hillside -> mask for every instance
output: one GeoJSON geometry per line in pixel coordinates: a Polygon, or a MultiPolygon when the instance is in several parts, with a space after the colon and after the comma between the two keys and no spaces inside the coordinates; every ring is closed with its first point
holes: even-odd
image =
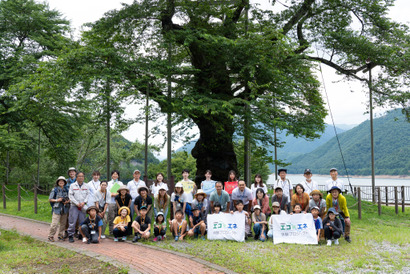
{"type": "MultiPolygon", "coordinates": [[[[409,175],[410,171],[410,125],[400,110],[394,110],[382,117],[374,119],[375,168],[375,174],[380,175],[409,175]]],[[[339,135],[340,142],[348,171],[352,175],[371,175],[370,132],[370,121],[365,121],[356,127],[339,135]]],[[[318,174],[327,174],[330,167],[343,167],[342,161],[338,147],[336,138],[333,138],[311,152],[292,159],[292,165],[288,167],[289,173],[300,173],[306,168],[314,169],[318,174]]]]}

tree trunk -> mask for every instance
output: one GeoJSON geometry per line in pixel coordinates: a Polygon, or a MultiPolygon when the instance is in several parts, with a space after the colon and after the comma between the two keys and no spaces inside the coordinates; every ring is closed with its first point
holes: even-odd
{"type": "Polygon", "coordinates": [[[228,172],[231,170],[238,172],[237,167],[237,161],[233,146],[232,137],[235,130],[232,123],[232,119],[222,115],[215,116],[209,115],[206,115],[194,118],[194,121],[197,125],[200,131],[200,137],[191,153],[196,160],[197,164],[197,169],[195,181],[198,187],[202,180],[204,180],[205,171],[209,169],[212,171],[212,179],[216,180],[225,181],[228,179],[228,172]]]}

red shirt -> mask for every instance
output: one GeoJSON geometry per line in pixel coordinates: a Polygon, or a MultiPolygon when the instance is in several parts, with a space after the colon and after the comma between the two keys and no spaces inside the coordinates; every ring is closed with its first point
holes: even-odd
{"type": "Polygon", "coordinates": [[[238,181],[233,181],[235,182],[225,182],[225,186],[224,188],[227,193],[231,195],[233,190],[237,187],[238,187],[238,181]]]}

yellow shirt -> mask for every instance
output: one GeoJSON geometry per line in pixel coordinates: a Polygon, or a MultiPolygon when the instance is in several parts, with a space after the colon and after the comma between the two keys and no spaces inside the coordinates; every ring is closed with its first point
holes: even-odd
{"type": "Polygon", "coordinates": [[[120,217],[122,216],[118,216],[114,219],[113,223],[116,224],[122,224],[126,225],[131,221],[129,215],[128,215],[124,218],[120,217]]]}

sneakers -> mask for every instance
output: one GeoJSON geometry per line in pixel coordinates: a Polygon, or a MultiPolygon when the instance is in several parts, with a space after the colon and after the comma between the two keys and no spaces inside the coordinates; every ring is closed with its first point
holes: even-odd
{"type": "Polygon", "coordinates": [[[331,246],[332,242],[332,240],[327,240],[327,246],[331,246]]]}
{"type": "Polygon", "coordinates": [[[203,236],[201,236],[201,240],[205,240],[204,241],[207,239],[203,236]]]}
{"type": "Polygon", "coordinates": [[[339,243],[338,239],[335,239],[334,242],[335,245],[339,245],[339,243]]]}
{"type": "Polygon", "coordinates": [[[48,239],[50,242],[54,242],[54,237],[48,237],[48,239]]]}
{"type": "Polygon", "coordinates": [[[84,238],[82,238],[82,242],[85,243],[87,242],[87,240],[84,236],[84,238]]]}
{"type": "Polygon", "coordinates": [[[351,243],[351,241],[350,236],[345,236],[345,241],[348,241],[346,242],[351,243]]]}
{"type": "Polygon", "coordinates": [[[64,241],[66,239],[64,237],[60,237],[59,235],[58,240],[60,241],[64,241]]]}
{"type": "Polygon", "coordinates": [[[178,241],[180,236],[178,235],[176,236],[175,237],[175,242],[177,242],[178,241]]]}
{"type": "Polygon", "coordinates": [[[72,236],[67,237],[69,238],[69,242],[72,243],[74,243],[74,237],[72,236]]]}
{"type": "Polygon", "coordinates": [[[122,238],[122,241],[126,241],[127,239],[126,235],[125,237],[124,235],[122,238]]]}
{"type": "Polygon", "coordinates": [[[156,237],[152,240],[155,242],[159,241],[158,240],[158,237],[156,237]]]}
{"type": "Polygon", "coordinates": [[[118,238],[115,237],[114,240],[114,242],[118,242],[118,238]]]}
{"type": "Polygon", "coordinates": [[[160,241],[163,239],[162,236],[157,236],[157,240],[160,241]]]}
{"type": "Polygon", "coordinates": [[[105,235],[101,235],[101,239],[105,239],[107,237],[105,235]]]}
{"type": "Polygon", "coordinates": [[[135,236],[132,241],[133,243],[138,242],[138,240],[142,237],[138,234],[136,235],[135,236]]]}
{"type": "Polygon", "coordinates": [[[91,244],[91,240],[89,238],[87,241],[87,244],[91,244]]]}

